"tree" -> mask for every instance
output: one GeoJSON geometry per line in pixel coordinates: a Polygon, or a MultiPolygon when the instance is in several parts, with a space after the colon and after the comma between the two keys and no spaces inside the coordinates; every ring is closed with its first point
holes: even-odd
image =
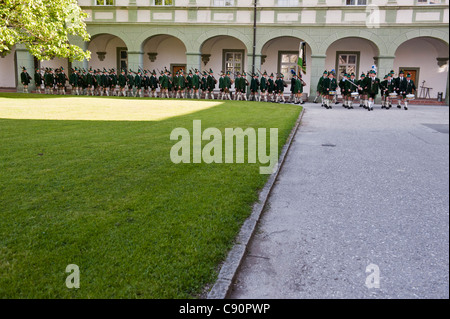
{"type": "Polygon", "coordinates": [[[48,60],[55,57],[64,58],[69,58],[70,61],[77,60],[90,59],[90,52],[82,49],[78,46],[74,45],[69,42],[69,36],[78,36],[84,41],[90,41],[90,36],[86,30],[86,25],[84,21],[87,16],[78,5],[76,0],[0,0],[0,54],[4,55],[10,52],[13,46],[20,43],[24,44],[31,54],[35,56],[38,60],[48,60]]]}

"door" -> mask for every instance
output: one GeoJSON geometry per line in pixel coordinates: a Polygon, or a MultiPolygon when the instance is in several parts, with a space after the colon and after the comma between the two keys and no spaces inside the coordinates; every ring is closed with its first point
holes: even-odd
{"type": "MultiPolygon", "coordinates": [[[[418,93],[419,92],[422,85],[421,83],[418,83],[419,79],[419,68],[410,68],[404,67],[406,68],[400,68],[399,71],[402,70],[405,72],[405,78],[409,73],[411,74],[411,78],[413,81],[416,87],[415,95],[417,99],[418,93]]],[[[427,86],[426,84],[425,82],[425,86],[427,86]]]]}
{"type": "Polygon", "coordinates": [[[174,75],[179,71],[182,69],[184,72],[186,77],[186,73],[188,73],[186,69],[186,65],[184,64],[178,64],[176,65],[171,65],[172,71],[171,71],[173,76],[174,75]]]}

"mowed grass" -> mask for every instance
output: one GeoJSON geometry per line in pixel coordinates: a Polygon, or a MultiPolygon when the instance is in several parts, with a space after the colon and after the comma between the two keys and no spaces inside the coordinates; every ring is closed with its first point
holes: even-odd
{"type": "MultiPolygon", "coordinates": [[[[0,298],[196,298],[216,279],[220,264],[226,257],[242,224],[251,212],[251,208],[268,177],[259,173],[260,164],[173,164],[170,159],[170,149],[176,142],[169,139],[173,128],[183,127],[192,132],[192,120],[201,120],[203,129],[214,126],[224,132],[224,128],[278,128],[280,151],[302,109],[298,106],[234,101],[211,105],[194,111],[180,110],[180,115],[169,114],[152,121],[107,121],[2,119],[2,108],[0,115],[0,298]],[[80,289],[68,289],[64,283],[68,274],[64,271],[69,263],[80,266],[80,289]]],[[[0,94],[0,105],[27,105],[34,111],[44,105],[71,105],[78,102],[80,108],[108,103],[123,107],[136,99],[84,97],[49,97],[15,94],[0,94]]],[[[163,101],[145,99],[144,112],[151,114],[153,110],[159,110],[163,101]]],[[[171,100],[172,108],[183,108],[185,101],[171,100]]]]}

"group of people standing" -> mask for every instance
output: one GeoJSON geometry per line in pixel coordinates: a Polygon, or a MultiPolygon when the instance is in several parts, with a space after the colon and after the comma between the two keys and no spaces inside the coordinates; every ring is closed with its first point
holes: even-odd
{"type": "Polygon", "coordinates": [[[324,72],[318,83],[317,90],[317,95],[314,101],[317,103],[317,99],[321,98],[322,106],[331,110],[333,102],[337,103],[337,88],[339,87],[343,102],[343,106],[349,109],[353,109],[353,104],[359,99],[359,106],[365,108],[370,111],[373,111],[374,102],[377,95],[381,92],[381,109],[391,109],[393,101],[397,100],[397,108],[402,108],[402,103],[405,110],[408,110],[408,101],[414,99],[414,94],[416,87],[409,73],[405,76],[405,71],[400,71],[398,77],[395,77],[395,72],[392,70],[384,76],[383,81],[378,78],[375,70],[368,71],[368,77],[363,72],[358,81],[354,73],[348,74],[344,74],[341,80],[337,82],[334,70],[324,72]]]}
{"type": "MultiPolygon", "coordinates": [[[[68,77],[65,73],[63,67],[54,70],[50,68],[46,68],[43,75],[40,69],[35,70],[34,78],[37,93],[41,93],[44,86],[44,93],[53,95],[56,88],[56,94],[66,95],[66,83],[69,82],[73,95],[112,96],[147,97],[172,98],[209,99],[263,101],[267,102],[304,104],[303,97],[303,89],[306,84],[303,80],[301,74],[292,73],[289,99],[286,100],[284,93],[288,85],[284,79],[284,74],[255,73],[235,72],[232,80],[230,71],[220,73],[218,81],[211,70],[202,72],[197,69],[191,70],[186,74],[182,69],[173,74],[166,68],[157,75],[157,71],[139,70],[137,72],[122,70],[118,75],[115,70],[73,69],[68,77]],[[219,91],[216,98],[215,91],[218,83],[219,91]]],[[[410,74],[405,75],[405,71],[400,71],[396,78],[393,70],[381,80],[377,76],[376,71],[372,70],[356,79],[355,73],[344,74],[338,84],[334,70],[324,72],[317,85],[317,94],[314,103],[320,98],[323,108],[332,109],[332,103],[337,103],[337,88],[339,88],[344,108],[352,109],[358,99],[360,107],[373,111],[376,96],[381,93],[381,108],[390,109],[396,99],[398,108],[408,109],[408,101],[414,98],[415,86],[410,74]]],[[[21,76],[24,92],[28,93],[28,86],[32,79],[23,66],[21,76]]]]}
{"type": "MultiPolygon", "coordinates": [[[[269,74],[265,71],[257,73],[235,72],[232,80],[230,71],[221,72],[217,80],[212,70],[200,72],[197,68],[186,73],[182,70],[177,71],[174,75],[166,68],[162,71],[139,70],[135,73],[131,70],[122,70],[118,75],[114,69],[104,70],[90,68],[89,70],[74,68],[68,77],[62,67],[55,70],[48,68],[44,70],[36,69],[34,76],[37,93],[42,93],[42,87],[45,94],[57,94],[66,95],[67,81],[70,85],[72,95],[111,96],[177,98],[263,101],[267,102],[303,104],[303,88],[306,84],[303,80],[301,74],[297,75],[294,71],[291,81],[291,93],[290,98],[287,102],[283,91],[288,87],[283,74],[269,74]],[[218,84],[218,95],[215,91],[218,84]],[[234,91],[231,89],[234,84],[234,91]]],[[[28,86],[33,78],[28,73],[26,68],[22,68],[21,80],[25,93],[28,93],[28,86]]]]}

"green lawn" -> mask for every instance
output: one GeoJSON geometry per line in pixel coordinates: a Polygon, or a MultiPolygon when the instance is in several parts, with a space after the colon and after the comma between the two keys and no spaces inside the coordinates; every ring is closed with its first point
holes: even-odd
{"type": "Polygon", "coordinates": [[[173,128],[182,127],[192,131],[192,120],[202,120],[202,128],[215,127],[220,129],[240,127],[267,128],[275,127],[279,129],[279,150],[283,146],[301,110],[300,106],[249,102],[226,102],[194,108],[187,112],[183,110],[184,100],[165,100],[86,97],[52,97],[4,93],[0,98],[0,298],[196,298],[203,292],[205,286],[214,282],[221,263],[225,258],[242,224],[251,212],[251,208],[268,177],[259,173],[260,164],[173,164],[170,159],[170,149],[176,142],[168,138],[173,128]],[[35,115],[38,108],[54,104],[80,108],[106,104],[116,106],[130,105],[130,101],[140,102],[145,114],[161,114],[161,103],[173,104],[171,110],[166,116],[145,116],[146,121],[120,119],[103,114],[101,121],[94,114],[92,120],[45,120],[27,119],[23,113],[28,109],[35,115]],[[64,285],[68,274],[64,271],[69,263],[80,266],[80,289],[69,289],[64,285]],[[20,116],[14,117],[15,105],[20,116]]]}

